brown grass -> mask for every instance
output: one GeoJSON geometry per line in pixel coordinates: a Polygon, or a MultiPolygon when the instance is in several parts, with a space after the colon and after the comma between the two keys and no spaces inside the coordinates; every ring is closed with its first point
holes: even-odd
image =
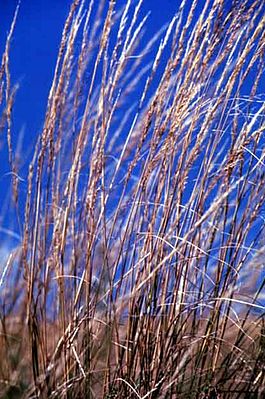
{"type": "MultiPolygon", "coordinates": [[[[143,47],[143,29],[147,22],[141,11],[141,1],[134,5],[128,0],[123,9],[114,1],[89,2],[73,1],[64,29],[48,100],[45,121],[29,166],[21,245],[11,253],[1,277],[1,337],[0,388],[2,398],[165,398],[262,398],[265,393],[264,366],[264,229],[263,216],[265,193],[264,154],[264,93],[260,92],[264,79],[265,13],[263,2],[243,0],[228,8],[223,1],[191,2],[184,0],[167,28],[143,47]]],[[[10,166],[13,178],[13,202],[19,213],[20,189],[12,143],[12,106],[14,98],[8,64],[10,41],[9,35],[0,73],[1,87],[2,124],[7,133],[10,166]]]]}

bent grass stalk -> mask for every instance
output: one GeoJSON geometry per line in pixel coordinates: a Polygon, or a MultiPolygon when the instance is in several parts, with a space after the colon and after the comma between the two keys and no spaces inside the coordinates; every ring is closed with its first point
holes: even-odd
{"type": "MultiPolygon", "coordinates": [[[[114,1],[88,2],[76,1],[72,4],[63,32],[43,127],[28,169],[28,189],[24,208],[22,246],[10,255],[1,275],[1,357],[3,361],[0,368],[2,397],[45,398],[226,398],[261,397],[264,393],[264,276],[263,272],[265,175],[264,170],[264,94],[261,90],[264,77],[265,10],[261,1],[243,1],[228,8],[221,0],[191,3],[183,0],[171,22],[144,46],[144,28],[148,29],[148,15],[142,15],[143,0],[135,6],[128,0],[123,7],[114,1]],[[14,288],[14,275],[19,284],[14,288]]],[[[1,91],[2,123],[7,132],[11,176],[19,176],[11,146],[11,110],[14,99],[8,64],[10,42],[17,16],[16,12],[1,67],[1,91]]],[[[21,181],[16,178],[14,203],[20,213],[18,202],[21,181]]]]}

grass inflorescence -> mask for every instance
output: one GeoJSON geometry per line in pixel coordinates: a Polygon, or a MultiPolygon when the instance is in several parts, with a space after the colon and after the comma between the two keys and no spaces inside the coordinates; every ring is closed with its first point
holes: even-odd
{"type": "Polygon", "coordinates": [[[48,98],[44,124],[28,167],[26,200],[21,203],[19,174],[13,149],[12,122],[16,87],[12,88],[9,66],[10,41],[15,25],[16,13],[2,60],[0,75],[1,127],[6,132],[13,193],[12,199],[17,215],[21,214],[21,243],[9,255],[1,271],[0,391],[3,398],[129,398],[133,399],[176,398],[260,398],[265,394],[264,291],[264,202],[265,198],[264,93],[265,10],[263,1],[182,1],[169,24],[146,42],[144,28],[148,33],[148,18],[142,12],[143,2],[89,1],[74,0],[63,30],[55,71],[48,98]]]}

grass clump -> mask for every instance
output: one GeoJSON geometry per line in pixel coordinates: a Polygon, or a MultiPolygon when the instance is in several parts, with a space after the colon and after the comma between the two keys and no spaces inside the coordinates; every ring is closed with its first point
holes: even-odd
{"type": "MultiPolygon", "coordinates": [[[[1,275],[1,347],[0,388],[2,397],[45,398],[261,398],[264,393],[264,203],[265,196],[264,141],[264,94],[261,90],[264,79],[265,9],[262,1],[242,1],[227,5],[223,0],[200,2],[183,1],[168,26],[144,44],[143,28],[148,22],[141,12],[143,0],[134,4],[129,0],[122,7],[114,1],[89,2],[73,1],[64,29],[48,100],[44,124],[28,169],[27,196],[23,208],[21,243],[9,256],[1,275]]],[[[11,88],[8,64],[9,37],[1,68],[3,124],[7,134],[14,206],[21,214],[20,188],[15,159],[12,148],[12,106],[15,92],[11,88]]]]}

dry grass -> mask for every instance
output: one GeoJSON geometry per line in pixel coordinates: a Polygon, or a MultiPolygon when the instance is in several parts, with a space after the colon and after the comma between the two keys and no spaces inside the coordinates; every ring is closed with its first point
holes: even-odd
{"type": "MultiPolygon", "coordinates": [[[[49,95],[44,125],[28,169],[27,198],[24,207],[23,234],[21,244],[10,256],[1,276],[1,345],[0,386],[3,398],[162,398],[262,398],[265,393],[264,364],[264,201],[265,197],[264,142],[264,93],[260,92],[264,80],[265,14],[263,1],[240,1],[228,8],[222,0],[198,2],[183,1],[167,28],[143,46],[143,28],[148,23],[141,13],[141,1],[134,3],[128,0],[123,10],[115,1],[88,2],[77,0],[72,5],[64,28],[54,76],[49,95]]],[[[20,187],[12,144],[12,106],[15,92],[11,87],[8,61],[11,35],[8,39],[0,73],[1,84],[2,124],[7,133],[10,166],[13,177],[13,202],[19,213],[20,187]]]]}

